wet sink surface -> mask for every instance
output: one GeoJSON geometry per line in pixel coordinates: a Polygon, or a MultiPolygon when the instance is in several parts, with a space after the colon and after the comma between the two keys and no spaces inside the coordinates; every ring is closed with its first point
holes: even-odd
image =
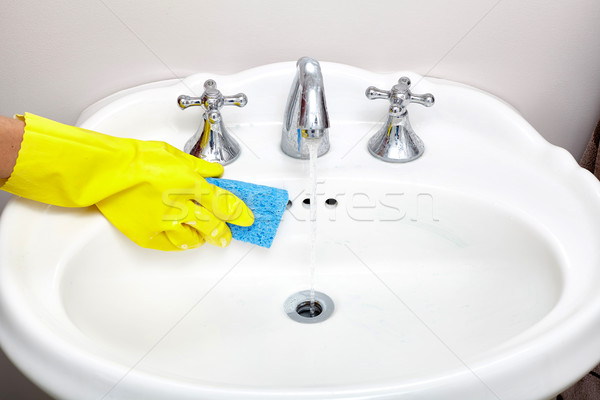
{"type": "MultiPolygon", "coordinates": [[[[434,193],[434,214],[413,221],[408,216],[398,221],[400,205],[388,199],[386,210],[362,209],[346,212],[347,203],[340,201],[336,210],[320,209],[316,288],[332,297],[336,307],[334,314],[320,326],[303,326],[287,318],[282,305],[291,293],[310,287],[308,270],[309,260],[303,207],[285,215],[275,246],[268,250],[238,243],[224,251],[214,248],[175,254],[151,253],[132,246],[102,220],[94,222],[86,241],[66,251],[60,287],[62,305],[73,324],[98,345],[127,364],[143,359],[136,369],[192,380],[263,387],[294,386],[307,382],[313,385],[369,384],[397,379],[416,380],[464,368],[462,362],[473,361],[542,320],[558,302],[562,288],[561,258],[553,248],[554,243],[532,225],[505,210],[449,193],[434,193]]],[[[386,183],[367,184],[374,199],[386,183]]],[[[348,180],[339,186],[357,184],[348,180]]]]}

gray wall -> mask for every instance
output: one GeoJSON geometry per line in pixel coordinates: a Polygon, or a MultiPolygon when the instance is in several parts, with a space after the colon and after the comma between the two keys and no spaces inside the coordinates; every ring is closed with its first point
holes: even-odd
{"type": "Polygon", "coordinates": [[[72,124],[86,106],[118,90],[152,81],[186,76],[199,71],[229,73],[272,62],[295,60],[304,54],[325,61],[345,63],[380,72],[407,70],[466,83],[490,92],[511,103],[551,142],[563,147],[579,158],[595,122],[600,118],[600,5],[597,0],[428,0],[382,0],[373,2],[332,0],[276,1],[268,0],[212,2],[197,0],[134,0],[130,1],[104,0],[31,0],[3,3],[0,30],[3,50],[0,66],[0,115],[29,111],[72,124]]]}

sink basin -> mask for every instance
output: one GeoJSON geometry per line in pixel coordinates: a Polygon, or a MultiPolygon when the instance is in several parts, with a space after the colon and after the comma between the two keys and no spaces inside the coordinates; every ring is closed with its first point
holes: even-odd
{"type": "Polygon", "coordinates": [[[241,158],[227,167],[224,177],[288,189],[291,201],[270,250],[235,241],[225,250],[209,246],[174,254],[139,248],[113,228],[94,208],[66,209],[14,198],[3,213],[0,229],[0,343],[14,363],[51,395],[66,399],[256,399],[283,398],[380,399],[547,400],[564,390],[600,362],[600,267],[600,184],[565,151],[546,142],[515,110],[495,97],[464,85],[405,72],[378,74],[339,64],[321,62],[331,120],[331,150],[318,160],[316,271],[311,281],[307,197],[307,162],[285,156],[280,149],[281,119],[295,68],[294,63],[277,63],[226,76],[204,74],[146,85],[115,94],[83,112],[79,125],[117,136],[166,141],[181,149],[201,121],[201,109],[180,112],[175,101],[180,94],[200,94],[205,79],[214,78],[224,93],[246,92],[249,102],[245,109],[223,110],[225,124],[242,146],[241,158]],[[421,159],[405,164],[386,164],[369,155],[365,144],[385,119],[387,106],[364,98],[366,86],[391,87],[402,74],[412,79],[414,92],[432,92],[436,97],[435,108],[409,107],[411,123],[426,145],[421,159]],[[330,297],[336,309],[320,323],[303,324],[287,316],[284,303],[292,294],[309,289],[314,281],[314,288],[330,297]]]}

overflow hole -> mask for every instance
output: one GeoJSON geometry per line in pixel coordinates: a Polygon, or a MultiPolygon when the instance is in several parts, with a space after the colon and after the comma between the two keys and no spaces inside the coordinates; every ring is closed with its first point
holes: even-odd
{"type": "Polygon", "coordinates": [[[287,209],[291,208],[292,204],[292,201],[290,200],[289,199],[286,205],[286,209],[287,209]]]}
{"type": "Polygon", "coordinates": [[[310,208],[310,198],[305,198],[302,202],[303,206],[306,208],[310,208]]]}
{"type": "Polygon", "coordinates": [[[333,198],[330,198],[325,201],[326,206],[330,208],[333,208],[337,206],[338,202],[337,200],[333,198]]]}

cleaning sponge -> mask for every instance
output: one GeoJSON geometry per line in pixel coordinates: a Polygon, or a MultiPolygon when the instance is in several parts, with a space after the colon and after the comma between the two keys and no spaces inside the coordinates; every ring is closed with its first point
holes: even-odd
{"type": "Polygon", "coordinates": [[[212,178],[206,178],[206,181],[221,188],[229,191],[244,201],[254,214],[255,222],[250,227],[244,227],[231,224],[227,224],[230,228],[234,239],[247,242],[258,245],[263,247],[270,248],[289,199],[288,192],[285,190],[267,186],[233,180],[212,178]]]}

